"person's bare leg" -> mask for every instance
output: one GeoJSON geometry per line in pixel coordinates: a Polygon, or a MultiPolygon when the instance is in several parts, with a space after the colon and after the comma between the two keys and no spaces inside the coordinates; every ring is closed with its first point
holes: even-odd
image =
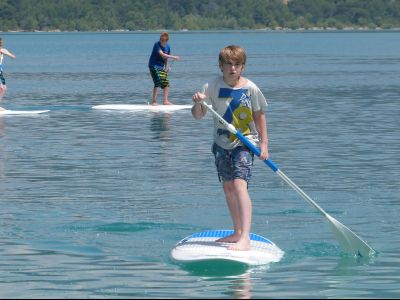
{"type": "Polygon", "coordinates": [[[168,86],[164,88],[163,91],[163,104],[166,105],[172,105],[172,103],[168,100],[169,92],[169,88],[168,86]]]}
{"type": "Polygon", "coordinates": [[[152,105],[158,105],[157,101],[158,95],[158,89],[159,88],[155,87],[153,89],[152,105]]]}
{"type": "Polygon", "coordinates": [[[241,225],[240,215],[239,204],[235,190],[234,181],[223,181],[223,187],[227,204],[229,209],[234,227],[234,230],[233,234],[217,240],[217,242],[230,243],[235,243],[239,241],[242,232],[241,225]]]}
{"type": "Polygon", "coordinates": [[[247,185],[247,181],[240,179],[236,179],[233,181],[239,209],[239,215],[240,225],[238,226],[241,230],[239,240],[228,248],[230,250],[243,251],[251,249],[250,240],[250,235],[252,216],[252,203],[248,192],[247,185]]]}
{"type": "MultiPolygon", "coordinates": [[[[5,93],[7,88],[6,87],[5,85],[1,84],[0,85],[0,105],[1,103],[1,102],[5,93]]],[[[0,110],[4,110],[5,109],[0,106],[0,110]]]]}

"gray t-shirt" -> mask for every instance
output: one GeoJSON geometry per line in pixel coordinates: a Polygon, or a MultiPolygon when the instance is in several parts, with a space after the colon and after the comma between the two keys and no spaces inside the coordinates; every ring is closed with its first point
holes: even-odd
{"type": "MultiPolygon", "coordinates": [[[[247,138],[255,144],[258,144],[258,134],[253,117],[253,112],[261,111],[266,111],[267,103],[265,98],[259,88],[251,81],[247,79],[246,84],[239,88],[233,88],[225,83],[222,76],[221,76],[204,85],[203,92],[207,97],[205,100],[206,104],[212,105],[213,109],[229,123],[233,125],[238,130],[244,134],[247,138]]],[[[242,143],[221,124],[217,118],[214,118],[214,140],[216,144],[225,149],[231,150],[242,143]]]]}

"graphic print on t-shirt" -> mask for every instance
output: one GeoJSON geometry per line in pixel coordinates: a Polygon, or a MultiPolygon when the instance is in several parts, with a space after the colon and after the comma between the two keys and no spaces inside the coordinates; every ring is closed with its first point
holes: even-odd
{"type": "MultiPolygon", "coordinates": [[[[249,125],[253,120],[250,98],[248,94],[248,89],[240,89],[220,88],[218,98],[227,99],[230,103],[226,111],[223,116],[226,121],[231,124],[240,131],[243,135],[249,134],[251,130],[250,129],[249,125]]],[[[227,134],[232,142],[236,139],[236,136],[232,134],[225,130],[218,130],[218,135],[227,134]]]]}

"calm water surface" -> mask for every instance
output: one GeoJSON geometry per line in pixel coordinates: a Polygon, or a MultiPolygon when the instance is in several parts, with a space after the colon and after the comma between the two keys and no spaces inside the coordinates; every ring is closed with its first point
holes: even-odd
{"type": "Polygon", "coordinates": [[[194,232],[210,229],[230,228],[230,218],[216,174],[211,151],[211,116],[196,122],[188,110],[168,114],[94,111],[92,105],[119,103],[147,103],[151,96],[152,83],[147,68],[147,58],[159,33],[69,33],[2,33],[6,48],[17,54],[17,60],[4,59],[8,91],[2,106],[11,109],[51,109],[49,114],[37,116],[4,116],[0,118],[0,298],[332,298],[398,298],[400,294],[400,222],[400,134],[400,37],[398,32],[360,33],[341,32],[327,33],[220,32],[216,33],[180,33],[171,35],[171,50],[183,59],[173,64],[171,72],[171,101],[180,104],[191,103],[191,97],[209,78],[218,74],[217,55],[222,46],[233,43],[243,45],[249,54],[245,73],[262,89],[269,101],[268,120],[271,158],[326,211],[365,239],[379,254],[371,259],[355,259],[342,253],[327,222],[258,160],[255,165],[250,191],[254,206],[253,231],[274,241],[286,254],[280,262],[239,273],[209,274],[200,270],[189,270],[172,262],[168,254],[176,242],[194,232]]]}

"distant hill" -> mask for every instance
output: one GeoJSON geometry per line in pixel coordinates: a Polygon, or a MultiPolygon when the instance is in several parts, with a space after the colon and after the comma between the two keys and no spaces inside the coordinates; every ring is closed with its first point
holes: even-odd
{"type": "Polygon", "coordinates": [[[54,30],[69,31],[128,30],[155,30],[159,29],[180,30],[240,29],[313,28],[336,28],[340,29],[348,27],[363,28],[400,28],[400,0],[246,0],[64,0],[60,1],[48,0],[0,0],[0,31],[18,30],[33,31],[37,30],[44,31],[54,30]]]}

